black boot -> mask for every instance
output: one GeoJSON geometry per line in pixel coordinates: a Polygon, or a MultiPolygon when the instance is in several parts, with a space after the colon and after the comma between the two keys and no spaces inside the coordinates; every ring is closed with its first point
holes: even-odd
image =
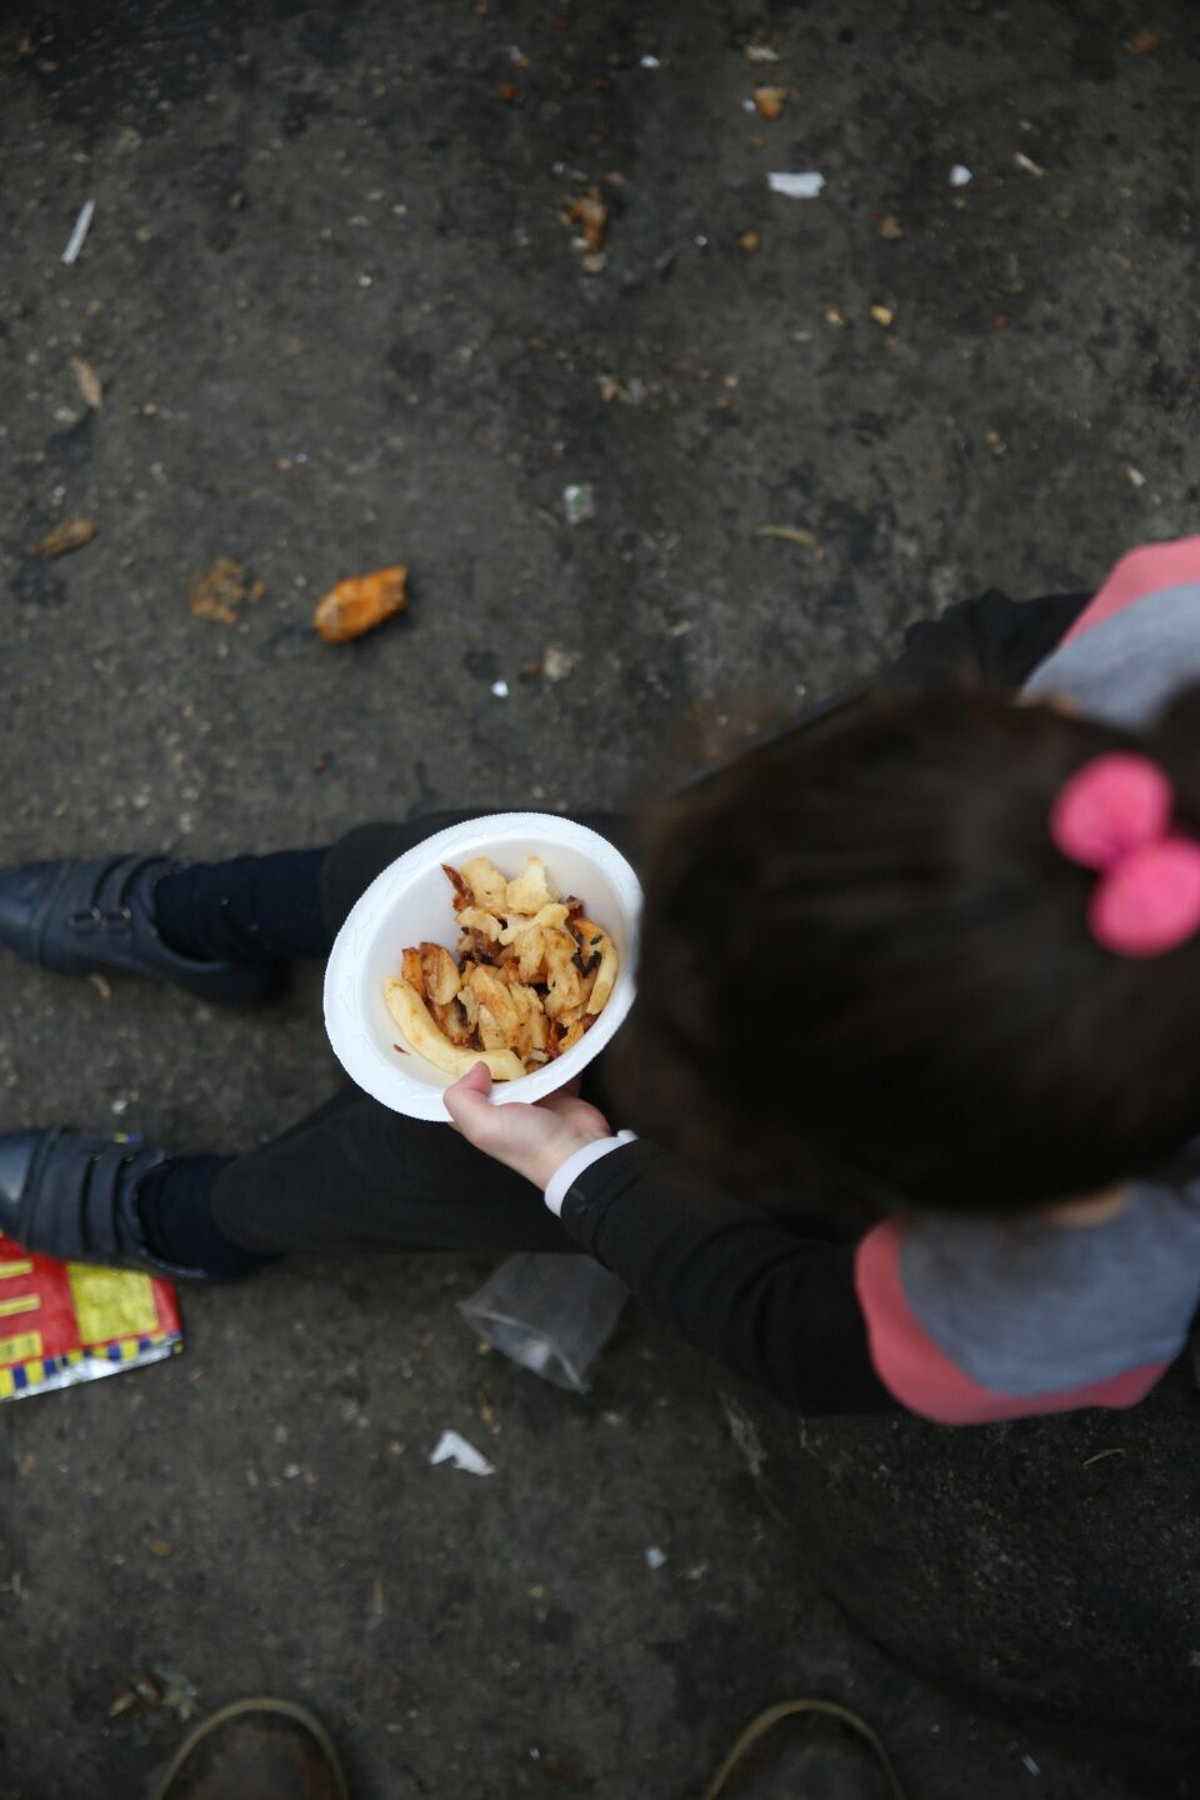
{"type": "Polygon", "coordinates": [[[180,1279],[208,1280],[205,1271],[170,1265],[147,1251],[136,1199],[139,1183],[168,1160],[163,1151],[126,1145],[71,1130],[24,1130],[0,1133],[0,1231],[24,1248],[63,1260],[130,1268],[180,1279]]]}
{"type": "Polygon", "coordinates": [[[182,866],[166,858],[116,855],[91,861],[71,860],[27,864],[0,870],[0,943],[28,962],[67,973],[114,972],[144,974],[169,982],[207,1001],[242,1005],[264,997],[276,984],[279,966],[270,959],[242,962],[197,960],[173,951],[158,934],[154,914],[154,889],[160,879],[182,866]]]}

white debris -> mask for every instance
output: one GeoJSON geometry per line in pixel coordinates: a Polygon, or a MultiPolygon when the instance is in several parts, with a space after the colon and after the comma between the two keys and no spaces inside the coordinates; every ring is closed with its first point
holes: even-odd
{"type": "Polygon", "coordinates": [[[971,170],[965,164],[957,163],[952,166],[949,175],[949,180],[952,187],[959,188],[968,184],[973,178],[971,170]]]}
{"type": "Polygon", "coordinates": [[[1126,464],[1125,469],[1126,477],[1135,489],[1139,490],[1146,485],[1146,477],[1141,471],[1131,464],[1126,464]]]}
{"type": "Polygon", "coordinates": [[[589,483],[567,485],[562,492],[567,523],[572,526],[593,517],[595,513],[595,501],[593,489],[589,483]]]}
{"type": "Polygon", "coordinates": [[[569,677],[578,659],[577,654],[559,645],[549,645],[543,655],[543,675],[545,680],[551,683],[557,683],[569,677]]]}
{"type": "Polygon", "coordinates": [[[752,98],[745,98],[741,103],[743,110],[748,113],[754,113],[756,110],[756,104],[752,98]]]}
{"type": "Polygon", "coordinates": [[[645,1560],[648,1567],[652,1570],[662,1569],[667,1560],[667,1556],[658,1546],[652,1545],[645,1549],[645,1560]]]}
{"type": "Polygon", "coordinates": [[[489,1476],[495,1474],[495,1468],[488,1460],[455,1430],[444,1430],[428,1461],[433,1466],[449,1460],[455,1469],[479,1476],[489,1476]]]}
{"type": "Polygon", "coordinates": [[[1048,171],[1023,152],[1017,151],[1013,156],[1013,161],[1016,166],[1025,172],[1039,179],[1044,179],[1047,175],[1048,171]]]}
{"type": "Polygon", "coordinates": [[[750,43],[745,46],[744,55],[749,62],[758,64],[777,63],[781,60],[778,52],[769,46],[758,43],[750,43]]]}
{"type": "Polygon", "coordinates": [[[61,259],[64,264],[71,265],[76,261],[82,249],[94,216],[95,208],[95,199],[88,199],[81,208],[61,259]]]}
{"type": "Polygon", "coordinates": [[[1025,1754],[1022,1758],[1023,1765],[1031,1775],[1037,1776],[1041,1773],[1039,1765],[1031,1755],[1025,1754]]]}
{"type": "Polygon", "coordinates": [[[805,199],[818,197],[824,188],[826,177],[817,171],[804,171],[794,173],[774,172],[768,173],[768,184],[771,191],[793,198],[805,199]]]}
{"type": "Polygon", "coordinates": [[[660,59],[652,54],[647,53],[641,57],[640,62],[641,67],[648,70],[656,70],[662,67],[660,59]]]}
{"type": "Polygon", "coordinates": [[[509,687],[506,681],[499,679],[491,684],[491,693],[498,698],[507,698],[509,694],[509,687]]]}

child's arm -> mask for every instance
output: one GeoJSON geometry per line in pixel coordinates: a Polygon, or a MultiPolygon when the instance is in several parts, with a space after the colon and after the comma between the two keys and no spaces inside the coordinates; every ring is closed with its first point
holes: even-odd
{"type": "Polygon", "coordinates": [[[561,1221],[585,1248],[624,1280],[647,1306],[670,1319],[693,1344],[790,1407],[809,1414],[905,1412],[874,1371],[854,1283],[855,1244],[801,1235],[766,1214],[732,1200],[672,1191],[668,1153],[640,1141],[612,1150],[583,1171],[565,1195],[561,1221]]]}

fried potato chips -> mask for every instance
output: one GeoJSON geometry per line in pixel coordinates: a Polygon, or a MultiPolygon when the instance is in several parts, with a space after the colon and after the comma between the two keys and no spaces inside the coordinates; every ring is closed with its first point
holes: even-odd
{"type": "Polygon", "coordinates": [[[442,865],[453,890],[453,912],[459,931],[456,960],[443,945],[426,942],[403,951],[400,975],[387,980],[384,997],[391,1017],[409,1046],[441,1070],[459,1077],[482,1059],[496,1081],[512,1080],[551,1061],[578,1043],[610,998],[619,970],[618,954],[609,933],[584,915],[581,900],[559,896],[540,857],[533,855],[517,877],[509,881],[486,857],[471,858],[460,869],[442,865]]]}

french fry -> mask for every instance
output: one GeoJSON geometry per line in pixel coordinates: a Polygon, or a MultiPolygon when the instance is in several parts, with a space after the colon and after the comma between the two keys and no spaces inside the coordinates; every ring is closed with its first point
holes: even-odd
{"type": "Polygon", "coordinates": [[[455,914],[456,920],[463,929],[477,932],[490,942],[499,942],[501,937],[501,926],[498,918],[491,912],[479,906],[469,906],[457,910],[455,914]]]}
{"type": "Polygon", "coordinates": [[[559,899],[558,893],[552,887],[543,861],[538,855],[531,855],[527,860],[525,867],[520,876],[506,884],[505,906],[508,912],[535,915],[559,899]]]}
{"type": "Polygon", "coordinates": [[[462,873],[470,885],[476,904],[490,912],[500,912],[506,907],[507,880],[489,859],[481,856],[464,863],[462,873]]]}
{"type": "MultiPolygon", "coordinates": [[[[460,972],[449,952],[441,945],[424,941],[420,946],[420,964],[423,976],[423,991],[427,1000],[440,1006],[446,1006],[455,998],[461,985],[460,972]]],[[[405,970],[405,979],[412,980],[405,970]]]]}
{"type": "Polygon", "coordinates": [[[587,960],[594,953],[599,953],[599,964],[587,1003],[587,1013],[593,1017],[599,1014],[610,997],[619,972],[619,957],[612,939],[607,932],[590,920],[580,917],[573,921],[573,928],[581,942],[581,948],[587,960]]]}
{"type": "Polygon", "coordinates": [[[510,1049],[476,1051],[457,1047],[439,1030],[420,994],[405,980],[391,977],[385,985],[385,1002],[391,1017],[413,1050],[444,1072],[460,1077],[481,1061],[487,1064],[494,1081],[518,1079],[525,1071],[519,1057],[510,1049]]]}

